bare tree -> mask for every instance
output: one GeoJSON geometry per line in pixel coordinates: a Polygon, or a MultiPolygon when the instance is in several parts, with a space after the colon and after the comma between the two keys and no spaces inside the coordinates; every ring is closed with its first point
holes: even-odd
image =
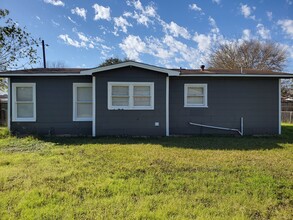
{"type": "Polygon", "coordinates": [[[232,69],[238,69],[242,68],[249,69],[265,70],[278,71],[282,71],[284,67],[285,63],[287,59],[287,54],[285,48],[276,43],[270,42],[262,42],[255,40],[251,40],[249,41],[237,42],[220,44],[212,53],[209,61],[209,65],[211,68],[232,69]]]}
{"type": "Polygon", "coordinates": [[[61,61],[47,61],[46,64],[47,67],[50,68],[65,68],[66,67],[65,62],[61,61]]]}
{"type": "Polygon", "coordinates": [[[282,97],[289,97],[293,98],[293,94],[291,94],[291,89],[293,89],[293,80],[291,79],[282,79],[281,82],[281,89],[282,97]]]}

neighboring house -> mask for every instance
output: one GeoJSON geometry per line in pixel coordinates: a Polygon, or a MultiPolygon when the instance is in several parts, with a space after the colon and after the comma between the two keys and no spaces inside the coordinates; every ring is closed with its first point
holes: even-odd
{"type": "Polygon", "coordinates": [[[125,62],[119,64],[91,69],[38,69],[4,72],[0,73],[0,77],[9,77],[8,120],[8,126],[13,133],[25,134],[82,135],[102,136],[107,135],[154,136],[184,135],[215,134],[233,134],[237,131],[246,135],[263,134],[281,134],[281,113],[280,78],[292,78],[292,74],[258,71],[218,70],[200,70],[168,69],[135,62],[125,62]]]}
{"type": "Polygon", "coordinates": [[[6,126],[7,124],[7,105],[8,95],[4,93],[1,92],[0,97],[0,126],[6,126]]]}

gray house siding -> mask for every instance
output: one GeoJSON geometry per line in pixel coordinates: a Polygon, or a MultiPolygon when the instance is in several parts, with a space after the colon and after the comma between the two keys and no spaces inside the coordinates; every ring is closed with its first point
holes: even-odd
{"type": "Polygon", "coordinates": [[[278,108],[279,104],[278,89],[278,79],[268,78],[232,78],[182,77],[170,77],[170,134],[218,134],[232,134],[233,132],[200,127],[190,125],[189,122],[232,128],[236,128],[240,129],[240,117],[244,118],[244,135],[257,134],[278,134],[279,124],[278,108]],[[184,84],[189,84],[191,83],[206,83],[208,86],[208,108],[190,108],[184,107],[184,84]]]}
{"type": "Polygon", "coordinates": [[[61,135],[67,134],[74,135],[92,135],[92,122],[79,122],[73,121],[73,83],[80,82],[92,82],[92,76],[72,77],[62,77],[58,76],[56,77],[11,77],[11,83],[36,83],[36,122],[11,122],[11,130],[13,133],[47,135],[50,134],[61,135]]]}
{"type": "Polygon", "coordinates": [[[166,133],[166,74],[138,68],[134,67],[127,67],[123,68],[108,71],[93,74],[96,76],[96,136],[111,135],[121,135],[144,136],[164,136],[166,133]],[[108,110],[108,82],[154,82],[154,110],[108,110]],[[159,122],[159,126],[155,126],[155,122],[159,122]]]}

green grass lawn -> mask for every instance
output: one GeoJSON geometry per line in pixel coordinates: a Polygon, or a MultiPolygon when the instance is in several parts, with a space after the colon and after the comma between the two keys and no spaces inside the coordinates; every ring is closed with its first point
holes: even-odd
{"type": "Polygon", "coordinates": [[[1,129],[0,140],[0,219],[185,219],[293,219],[293,125],[283,125],[283,135],[272,137],[174,137],[152,138],[112,138],[106,137],[94,139],[88,138],[17,138],[8,135],[6,130],[1,129]]]}

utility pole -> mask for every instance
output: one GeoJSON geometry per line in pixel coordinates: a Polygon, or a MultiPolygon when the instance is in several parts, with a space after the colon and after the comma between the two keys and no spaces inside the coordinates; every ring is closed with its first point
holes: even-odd
{"type": "Polygon", "coordinates": [[[45,69],[46,67],[46,63],[45,50],[45,45],[44,40],[42,40],[42,44],[43,58],[43,63],[45,69]]]}

